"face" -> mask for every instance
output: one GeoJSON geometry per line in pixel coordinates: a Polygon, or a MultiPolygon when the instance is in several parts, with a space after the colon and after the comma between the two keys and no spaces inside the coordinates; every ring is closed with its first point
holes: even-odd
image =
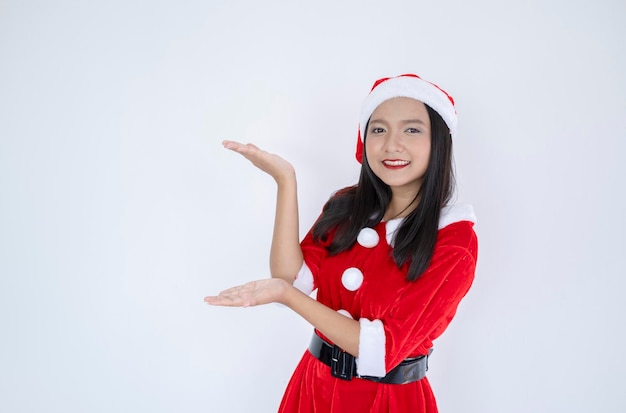
{"type": "Polygon", "coordinates": [[[422,102],[409,98],[400,97],[387,100],[377,107],[370,118],[365,140],[365,150],[368,163],[375,175],[391,188],[393,195],[401,191],[414,196],[419,190],[428,165],[431,147],[431,128],[429,116],[426,107],[422,102]]]}

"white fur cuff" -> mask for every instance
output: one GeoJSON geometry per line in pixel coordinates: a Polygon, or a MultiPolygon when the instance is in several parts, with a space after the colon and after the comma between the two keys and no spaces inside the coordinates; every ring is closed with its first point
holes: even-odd
{"type": "Polygon", "coordinates": [[[314,288],[314,281],[312,273],[304,261],[300,270],[299,270],[293,283],[293,286],[307,295],[311,294],[314,288]]]}
{"type": "Polygon", "coordinates": [[[367,376],[382,377],[386,375],[385,360],[385,356],[386,352],[385,348],[386,342],[385,332],[383,324],[380,320],[375,320],[371,321],[367,319],[360,319],[359,356],[356,360],[357,372],[360,375],[367,376]]]}

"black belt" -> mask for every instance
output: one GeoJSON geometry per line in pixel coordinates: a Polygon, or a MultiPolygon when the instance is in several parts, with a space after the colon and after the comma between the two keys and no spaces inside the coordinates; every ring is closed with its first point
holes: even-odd
{"type": "Polygon", "coordinates": [[[355,357],[341,350],[338,346],[330,344],[321,338],[317,334],[313,334],[309,347],[309,352],[322,362],[330,367],[332,376],[341,379],[350,380],[354,377],[365,379],[381,383],[394,384],[404,384],[417,381],[425,377],[428,369],[428,355],[424,355],[414,358],[409,358],[404,360],[384,377],[367,376],[363,376],[356,374],[356,366],[355,357]]]}

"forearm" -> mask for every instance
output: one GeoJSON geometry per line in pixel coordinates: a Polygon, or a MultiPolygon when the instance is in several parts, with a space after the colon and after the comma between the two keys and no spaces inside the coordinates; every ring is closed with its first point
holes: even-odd
{"type": "Polygon", "coordinates": [[[297,196],[297,186],[295,173],[292,173],[276,179],[277,185],[277,195],[275,219],[273,235],[270,254],[270,269],[272,277],[284,279],[291,283],[302,264],[303,260],[302,252],[299,241],[299,222],[297,196]]]}
{"type": "Polygon", "coordinates": [[[254,281],[222,291],[218,296],[208,296],[203,299],[207,304],[214,305],[244,307],[260,305],[277,302],[287,306],[301,316],[342,349],[356,357],[359,355],[359,349],[361,328],[360,323],[337,312],[303,293],[286,280],[275,278],[266,278],[261,280],[254,281]]]}
{"type": "Polygon", "coordinates": [[[283,303],[301,316],[341,348],[352,355],[358,357],[359,349],[360,323],[339,313],[310,297],[290,285],[285,291],[283,303]]]}

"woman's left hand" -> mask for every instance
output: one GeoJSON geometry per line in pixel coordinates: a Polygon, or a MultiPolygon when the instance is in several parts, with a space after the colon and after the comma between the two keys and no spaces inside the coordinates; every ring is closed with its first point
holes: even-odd
{"type": "Polygon", "coordinates": [[[288,282],[279,278],[262,279],[239,286],[230,288],[221,292],[216,296],[208,296],[203,299],[208,305],[242,307],[248,307],[276,302],[283,303],[284,295],[290,286],[288,282]]]}

